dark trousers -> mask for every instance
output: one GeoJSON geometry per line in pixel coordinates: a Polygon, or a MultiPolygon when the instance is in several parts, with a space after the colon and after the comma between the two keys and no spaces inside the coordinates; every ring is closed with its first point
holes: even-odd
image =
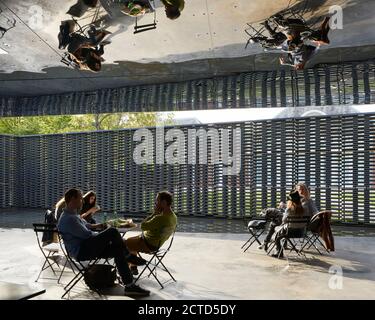
{"type": "Polygon", "coordinates": [[[131,284],[133,281],[133,277],[128,265],[127,260],[127,256],[130,254],[120,234],[116,228],[110,228],[86,240],[82,243],[77,259],[79,261],[91,260],[97,258],[114,258],[117,269],[120,276],[124,284],[131,284]]]}
{"type": "Polygon", "coordinates": [[[280,225],[280,223],[272,222],[271,221],[269,228],[269,230],[264,241],[265,243],[269,243],[271,240],[273,233],[274,235],[275,229],[276,227],[280,225]]]}

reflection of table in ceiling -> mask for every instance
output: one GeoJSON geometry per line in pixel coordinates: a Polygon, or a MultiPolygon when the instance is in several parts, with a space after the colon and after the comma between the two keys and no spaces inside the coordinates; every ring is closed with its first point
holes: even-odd
{"type": "Polygon", "coordinates": [[[24,285],[4,282],[0,282],[0,300],[25,300],[30,299],[37,296],[45,293],[46,291],[45,289],[37,288],[30,287],[29,285],[24,285]]]}
{"type": "MultiPolygon", "coordinates": [[[[121,9],[124,5],[125,4],[129,2],[129,0],[100,0],[100,2],[102,6],[107,12],[111,17],[122,15],[121,9]]],[[[155,11],[155,7],[154,6],[153,1],[147,0],[137,0],[138,3],[141,3],[145,5],[150,8],[150,12],[154,12],[155,11]]]]}

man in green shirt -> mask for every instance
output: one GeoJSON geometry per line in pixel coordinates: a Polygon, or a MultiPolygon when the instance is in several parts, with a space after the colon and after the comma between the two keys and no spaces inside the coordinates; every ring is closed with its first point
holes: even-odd
{"type": "Polygon", "coordinates": [[[178,18],[181,14],[181,12],[184,8],[185,2],[185,0],[161,0],[165,7],[166,14],[168,18],[174,20],[178,18]]]}
{"type": "MultiPolygon", "coordinates": [[[[170,237],[176,229],[177,221],[177,217],[171,208],[173,200],[172,194],[166,191],[158,192],[155,203],[154,213],[145,219],[141,224],[142,234],[137,236],[126,239],[126,245],[128,249],[132,254],[137,255],[137,252],[150,253],[159,249],[170,237]]],[[[131,266],[131,270],[134,275],[138,274],[137,266],[131,266]]]]}

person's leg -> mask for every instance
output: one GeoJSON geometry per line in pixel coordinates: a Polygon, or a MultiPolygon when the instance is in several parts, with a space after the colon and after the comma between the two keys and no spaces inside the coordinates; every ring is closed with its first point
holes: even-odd
{"type": "Polygon", "coordinates": [[[106,30],[101,31],[96,29],[96,28],[93,24],[90,28],[90,29],[88,32],[90,42],[93,47],[94,47],[101,43],[106,36],[112,33],[106,30]]]}
{"type": "Polygon", "coordinates": [[[258,43],[262,41],[266,41],[269,39],[265,37],[257,36],[259,37],[251,37],[250,39],[251,43],[258,43]]]}
{"type": "Polygon", "coordinates": [[[269,230],[264,241],[264,243],[269,243],[271,240],[273,234],[274,234],[276,226],[277,226],[277,224],[273,222],[271,222],[269,229],[269,230]]]}
{"type": "MultiPolygon", "coordinates": [[[[124,240],[127,247],[131,254],[136,255],[140,252],[145,253],[150,253],[151,251],[140,234],[137,236],[131,237],[125,240],[124,240]]],[[[137,275],[138,271],[137,266],[131,263],[129,263],[129,265],[130,269],[133,274],[133,275],[137,275]]]]}
{"type": "Polygon", "coordinates": [[[275,240],[276,248],[276,252],[271,256],[275,257],[278,257],[279,255],[280,254],[280,258],[283,257],[283,252],[280,250],[284,250],[283,249],[281,245],[281,241],[285,235],[285,231],[281,226],[280,229],[277,230],[274,238],[275,240]],[[281,255],[280,253],[281,252],[281,255]]]}
{"type": "Polygon", "coordinates": [[[78,260],[90,260],[96,258],[96,257],[109,258],[113,257],[118,271],[123,282],[126,285],[133,283],[133,277],[129,269],[128,265],[127,260],[129,256],[129,252],[124,243],[122,238],[117,229],[110,228],[83,242],[79,253],[78,260]]]}
{"type": "Polygon", "coordinates": [[[130,253],[134,254],[135,255],[139,252],[148,253],[152,252],[144,240],[141,235],[139,235],[137,236],[131,237],[125,240],[125,243],[130,253]]]}

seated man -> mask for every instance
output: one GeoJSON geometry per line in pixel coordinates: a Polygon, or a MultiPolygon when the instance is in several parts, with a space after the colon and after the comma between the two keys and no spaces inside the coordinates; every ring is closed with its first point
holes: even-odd
{"type": "MultiPolygon", "coordinates": [[[[172,194],[166,191],[158,192],[155,203],[154,213],[145,219],[141,224],[142,234],[134,237],[128,238],[126,241],[126,245],[131,253],[135,255],[139,252],[150,253],[159,249],[168,238],[172,235],[176,228],[177,222],[177,217],[171,208],[173,200],[172,194]]],[[[138,274],[137,266],[131,264],[131,269],[134,275],[138,274]]]]}
{"type": "Polygon", "coordinates": [[[139,265],[146,264],[144,260],[135,256],[130,254],[122,238],[117,229],[110,228],[98,233],[90,230],[99,227],[103,227],[102,224],[91,225],[78,216],[82,206],[82,194],[80,190],[74,189],[70,189],[64,195],[66,206],[58,222],[57,227],[63,238],[65,247],[70,256],[74,257],[78,261],[85,261],[97,258],[114,258],[117,269],[120,276],[125,287],[125,295],[132,296],[149,296],[149,291],[145,290],[134,284],[133,277],[129,269],[128,263],[139,265]]]}
{"type": "Polygon", "coordinates": [[[161,0],[165,7],[166,16],[170,19],[173,20],[177,19],[181,14],[181,12],[184,8],[185,2],[185,0],[161,0]]]}

